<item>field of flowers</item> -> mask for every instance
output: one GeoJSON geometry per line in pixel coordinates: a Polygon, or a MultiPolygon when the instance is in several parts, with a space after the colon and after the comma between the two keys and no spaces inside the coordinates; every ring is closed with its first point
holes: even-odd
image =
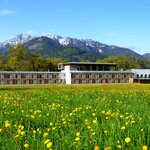
{"type": "Polygon", "coordinates": [[[24,149],[35,150],[44,150],[48,149],[59,150],[115,150],[119,149],[126,150],[147,150],[150,146],[150,85],[134,84],[120,84],[116,85],[49,85],[27,86],[0,86],[0,150],[20,150],[24,149]]]}

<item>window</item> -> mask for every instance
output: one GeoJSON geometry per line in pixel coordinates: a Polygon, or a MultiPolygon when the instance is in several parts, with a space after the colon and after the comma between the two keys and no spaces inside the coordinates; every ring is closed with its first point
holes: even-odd
{"type": "Polygon", "coordinates": [[[81,74],[81,78],[85,79],[83,78],[85,78],[85,74],[81,74]]]}
{"type": "Polygon", "coordinates": [[[141,78],[143,78],[143,74],[141,74],[141,78]]]}
{"type": "Polygon", "coordinates": [[[16,84],[21,84],[21,81],[20,80],[16,80],[16,84]]]}
{"type": "Polygon", "coordinates": [[[118,83],[118,80],[116,79],[115,78],[114,83],[118,83]]]}
{"type": "Polygon", "coordinates": [[[84,83],[85,83],[85,79],[82,79],[81,82],[84,83]]]}
{"type": "Polygon", "coordinates": [[[112,79],[108,79],[108,83],[112,83],[112,79]]]}
{"type": "Polygon", "coordinates": [[[98,85],[99,81],[98,78],[97,80],[96,78],[95,83],[97,83],[98,85]]]}
{"type": "Polygon", "coordinates": [[[106,83],[104,78],[102,81],[102,83],[106,83]]]}
{"type": "Polygon", "coordinates": [[[145,74],[145,78],[147,78],[147,74],[145,74]]]}
{"type": "Polygon", "coordinates": [[[3,79],[4,79],[4,75],[2,74],[0,74],[0,78],[3,79]]]}
{"type": "Polygon", "coordinates": [[[123,79],[120,79],[120,83],[123,83],[123,79]]]}
{"type": "Polygon", "coordinates": [[[98,74],[95,74],[95,78],[98,79],[98,74]]]}
{"type": "Polygon", "coordinates": [[[44,84],[44,80],[40,80],[40,84],[44,84]]]}
{"type": "Polygon", "coordinates": [[[63,69],[63,65],[62,64],[58,64],[58,69],[63,69]]]}
{"type": "Polygon", "coordinates": [[[112,74],[108,74],[108,78],[111,79],[112,78],[112,74]]]}
{"type": "Polygon", "coordinates": [[[99,71],[102,71],[103,70],[103,66],[99,65],[98,68],[99,71]]]}
{"type": "Polygon", "coordinates": [[[93,72],[94,71],[98,69],[97,68],[94,64],[92,67],[93,72]]]}
{"type": "Polygon", "coordinates": [[[0,84],[4,84],[4,80],[0,80],[0,84]]]}
{"type": "Polygon", "coordinates": [[[33,79],[36,79],[37,78],[37,74],[33,74],[33,79]]]}
{"type": "Polygon", "coordinates": [[[49,79],[52,78],[52,74],[48,74],[48,77],[49,79]]]}
{"type": "Polygon", "coordinates": [[[80,82],[76,79],[74,83],[77,84],[80,82]]]}

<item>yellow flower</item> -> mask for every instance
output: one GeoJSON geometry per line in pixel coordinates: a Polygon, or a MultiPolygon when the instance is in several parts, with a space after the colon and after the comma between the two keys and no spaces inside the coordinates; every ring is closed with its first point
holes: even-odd
{"type": "Polygon", "coordinates": [[[103,150],[110,150],[110,147],[107,147],[103,150]]]}
{"type": "Polygon", "coordinates": [[[46,146],[47,148],[51,148],[52,144],[52,142],[48,142],[46,146]]]}
{"type": "Polygon", "coordinates": [[[87,126],[88,129],[91,129],[91,126],[87,126]]]}
{"type": "Polygon", "coordinates": [[[50,122],[50,126],[53,126],[53,122],[50,122]]]}
{"type": "Polygon", "coordinates": [[[120,128],[123,130],[125,130],[125,126],[124,126],[120,128]]]}
{"type": "Polygon", "coordinates": [[[95,125],[97,121],[95,120],[93,120],[93,122],[95,125]]]}
{"type": "Polygon", "coordinates": [[[10,124],[8,120],[6,121],[5,122],[5,126],[6,128],[11,126],[10,125],[10,124]]]}
{"type": "Polygon", "coordinates": [[[0,127],[0,132],[1,134],[2,130],[0,127]]]}
{"type": "Polygon", "coordinates": [[[121,149],[123,147],[120,145],[118,145],[117,148],[121,149]]]}
{"type": "Polygon", "coordinates": [[[33,134],[36,134],[36,130],[33,130],[33,134]]]}
{"type": "Polygon", "coordinates": [[[99,148],[100,147],[96,146],[95,145],[94,150],[99,150],[99,148]]]}
{"type": "Polygon", "coordinates": [[[80,132],[77,132],[76,135],[78,138],[80,136],[80,132]]]}
{"type": "Polygon", "coordinates": [[[48,139],[43,143],[46,144],[50,142],[50,139],[48,139]]]}
{"type": "Polygon", "coordinates": [[[45,138],[48,134],[49,133],[44,133],[43,135],[45,138]]]}
{"type": "Polygon", "coordinates": [[[92,113],[93,118],[95,116],[97,115],[94,113],[92,113]]]}
{"type": "Polygon", "coordinates": [[[147,145],[143,145],[143,149],[141,150],[148,150],[148,146],[147,145]]]}
{"type": "Polygon", "coordinates": [[[125,142],[128,143],[132,140],[128,137],[126,139],[125,137],[125,142]]]}
{"type": "Polygon", "coordinates": [[[24,129],[24,126],[21,125],[20,124],[18,128],[22,130],[24,129]]]}
{"type": "Polygon", "coordinates": [[[20,135],[21,134],[23,137],[25,135],[25,131],[21,131],[20,135]]]}
{"type": "Polygon", "coordinates": [[[75,141],[79,141],[80,139],[80,137],[76,137],[75,140],[75,141]]]}
{"type": "Polygon", "coordinates": [[[24,144],[24,147],[27,148],[29,147],[29,144],[25,143],[27,144],[24,144]]]}

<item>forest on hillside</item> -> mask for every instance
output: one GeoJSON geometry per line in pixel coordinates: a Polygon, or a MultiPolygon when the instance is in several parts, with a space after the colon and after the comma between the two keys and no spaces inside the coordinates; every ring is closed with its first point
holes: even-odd
{"type": "MultiPolygon", "coordinates": [[[[57,71],[57,67],[58,63],[66,62],[70,61],[70,62],[74,60],[68,59],[67,58],[65,59],[59,58],[59,56],[54,58],[55,57],[45,57],[39,54],[33,53],[30,52],[25,49],[24,45],[23,45],[20,44],[15,47],[10,45],[9,52],[7,55],[3,54],[0,54],[0,70],[3,71],[57,71]]],[[[114,63],[117,63],[117,69],[119,70],[121,69],[126,70],[134,68],[136,69],[137,68],[145,69],[150,68],[150,59],[138,58],[137,58],[126,53],[127,54],[125,54],[121,56],[109,56],[103,59],[97,59],[93,58],[92,62],[114,63]]],[[[86,59],[80,59],[81,62],[87,62],[90,60],[86,59]]]]}

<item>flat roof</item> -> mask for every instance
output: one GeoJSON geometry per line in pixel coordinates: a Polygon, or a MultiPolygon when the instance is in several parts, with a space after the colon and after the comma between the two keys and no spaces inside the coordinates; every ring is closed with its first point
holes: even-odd
{"type": "Polygon", "coordinates": [[[58,64],[69,65],[111,65],[116,66],[118,64],[116,63],[104,63],[90,62],[69,62],[65,63],[60,63],[58,64]]]}
{"type": "Polygon", "coordinates": [[[55,73],[62,73],[59,71],[54,72],[56,71],[0,71],[0,75],[2,73],[11,73],[14,74],[15,73],[26,74],[24,73],[29,74],[27,73],[32,74],[32,73],[35,74],[43,74],[48,73],[46,74],[55,73]]]}
{"type": "Polygon", "coordinates": [[[70,71],[70,73],[126,73],[135,74],[133,72],[129,71],[70,71]]]}
{"type": "Polygon", "coordinates": [[[150,69],[131,69],[131,71],[137,74],[150,74],[150,69]]]}

